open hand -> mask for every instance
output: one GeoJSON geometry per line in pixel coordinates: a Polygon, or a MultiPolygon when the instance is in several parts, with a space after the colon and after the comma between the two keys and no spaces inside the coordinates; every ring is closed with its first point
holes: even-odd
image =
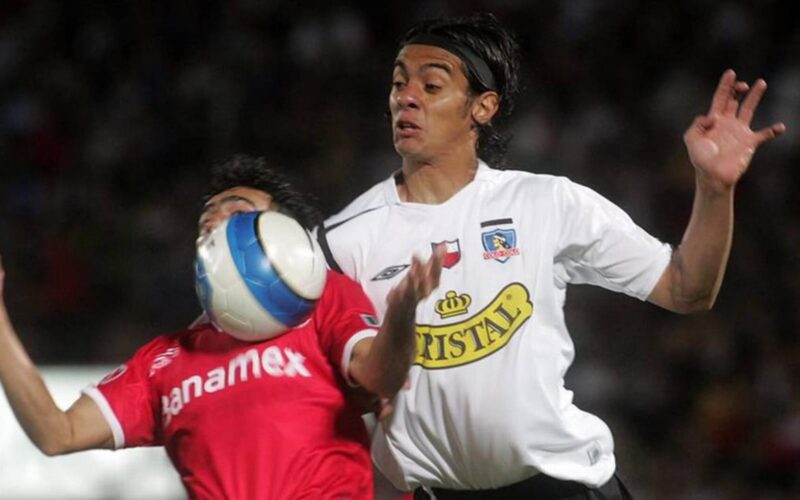
{"type": "Polygon", "coordinates": [[[417,256],[412,257],[411,265],[403,280],[392,289],[387,297],[387,303],[396,303],[399,308],[415,308],[419,302],[429,296],[431,292],[439,286],[443,260],[446,252],[444,245],[439,245],[434,250],[429,260],[423,264],[417,256]]]}
{"type": "Polygon", "coordinates": [[[696,117],[683,136],[692,163],[699,173],[716,187],[726,189],[734,186],[748,168],[755,152],[759,146],[783,133],[787,129],[783,123],[776,123],[754,132],[750,127],[755,111],[767,87],[766,82],[762,79],[757,79],[751,90],[746,82],[736,80],[736,73],[731,69],[724,71],[714,95],[708,114],[696,117]]]}

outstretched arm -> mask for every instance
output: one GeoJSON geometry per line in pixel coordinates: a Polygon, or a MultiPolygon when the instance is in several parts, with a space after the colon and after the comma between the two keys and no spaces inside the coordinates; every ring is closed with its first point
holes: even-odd
{"type": "Polygon", "coordinates": [[[405,278],[387,295],[387,308],[383,323],[377,336],[362,340],[354,347],[350,363],[350,375],[358,384],[371,393],[384,398],[392,397],[403,385],[416,353],[415,317],[417,304],[438,287],[444,254],[444,247],[440,245],[435,250],[428,262],[424,264],[415,256],[405,278]]]}
{"type": "Polygon", "coordinates": [[[681,242],[674,252],[671,261],[650,296],[649,301],[672,311],[686,313],[710,309],[714,304],[722,282],[730,251],[733,229],[733,203],[735,186],[747,170],[757,148],[786,131],[784,124],[778,123],[754,132],[750,126],[757,106],[767,87],[765,80],[758,79],[751,90],[745,82],[737,81],[733,70],[727,70],[722,76],[714,95],[708,114],[698,116],[684,134],[684,140],[695,171],[695,196],[690,220],[681,242]]]}
{"type": "Polygon", "coordinates": [[[17,419],[32,442],[44,453],[51,456],[92,448],[113,448],[113,438],[111,430],[95,403],[85,395],[81,396],[66,413],[57,407],[38,370],[29,357],[12,326],[4,301],[5,271],[0,258],[0,380],[6,393],[10,405],[17,419]]]}

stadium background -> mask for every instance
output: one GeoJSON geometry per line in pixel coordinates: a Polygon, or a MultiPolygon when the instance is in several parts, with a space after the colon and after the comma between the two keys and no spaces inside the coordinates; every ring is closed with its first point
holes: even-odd
{"type": "MultiPolygon", "coordinates": [[[[641,499],[787,499],[800,497],[800,268],[797,257],[800,246],[800,22],[790,14],[791,2],[716,0],[635,1],[622,0],[520,1],[290,2],[243,0],[227,2],[75,2],[2,0],[0,10],[0,247],[8,272],[6,298],[19,333],[37,363],[47,366],[51,383],[77,374],[76,387],[95,379],[96,367],[114,366],[155,335],[188,324],[198,313],[191,268],[197,213],[209,166],[239,151],[264,156],[287,169],[328,215],[398,167],[384,115],[396,40],[413,22],[426,17],[490,10],[518,32],[523,51],[523,91],[508,127],[515,135],[508,161],[513,168],[566,176],[595,188],[628,211],[644,228],[674,244],[679,241],[691,207],[693,176],[680,136],[694,116],[706,110],[718,76],[730,66],[745,80],[764,76],[770,85],[755,122],[758,127],[780,119],[789,125],[787,134],[757,153],[753,167],[738,187],[735,239],[728,272],[715,310],[707,314],[682,318],[616,294],[584,287],[571,288],[566,311],[578,354],[567,381],[579,405],[604,417],[615,433],[621,474],[641,499]]],[[[22,475],[18,450],[27,445],[17,425],[3,419],[0,449],[0,498],[64,496],[56,477],[34,470],[39,462],[27,462],[22,475]]],[[[92,456],[64,465],[89,488],[75,498],[123,496],[128,465],[92,480],[92,456]]],[[[125,460],[122,453],[99,452],[103,460],[125,460]]]]}

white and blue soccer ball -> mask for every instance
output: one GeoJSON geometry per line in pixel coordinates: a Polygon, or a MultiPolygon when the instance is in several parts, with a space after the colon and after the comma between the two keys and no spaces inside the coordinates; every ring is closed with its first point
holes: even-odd
{"type": "Polygon", "coordinates": [[[327,270],[323,254],[315,238],[294,219],[278,212],[249,212],[232,216],[199,241],[195,264],[197,293],[204,310],[216,327],[238,339],[246,341],[261,341],[273,338],[307,321],[324,289],[327,270]]]}

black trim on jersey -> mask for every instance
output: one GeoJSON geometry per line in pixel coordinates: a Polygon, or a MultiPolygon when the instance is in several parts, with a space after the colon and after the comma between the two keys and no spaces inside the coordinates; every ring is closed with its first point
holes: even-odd
{"type": "Polygon", "coordinates": [[[326,235],[327,231],[323,223],[319,228],[317,232],[317,240],[322,250],[324,256],[329,268],[343,275],[343,271],[333,257],[332,253],[329,246],[326,235]]]}
{"type": "Polygon", "coordinates": [[[506,224],[512,224],[514,219],[510,218],[505,218],[503,219],[497,219],[485,221],[481,222],[480,227],[483,228],[489,226],[501,225],[506,224]]]}
{"type": "Polygon", "coordinates": [[[330,231],[355,218],[383,207],[384,205],[372,208],[363,211],[339,222],[331,225],[330,227],[325,227],[324,223],[320,225],[317,234],[317,239],[319,243],[329,267],[333,270],[341,274],[344,274],[341,268],[335,260],[329,246],[327,239],[327,233],[330,231]]]}

